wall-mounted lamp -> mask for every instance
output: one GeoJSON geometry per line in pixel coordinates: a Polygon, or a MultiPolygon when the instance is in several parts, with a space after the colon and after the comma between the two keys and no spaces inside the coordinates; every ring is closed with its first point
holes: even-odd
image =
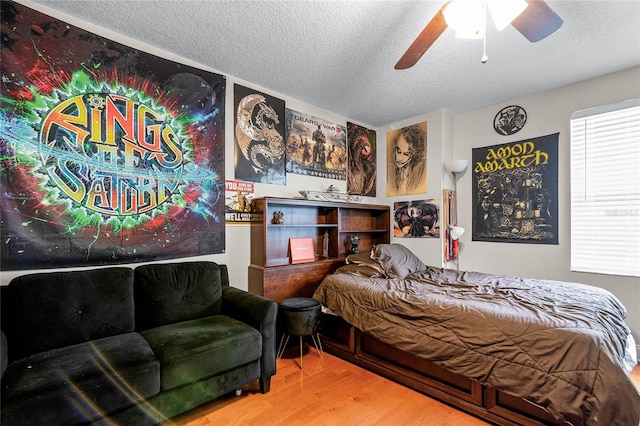
{"type": "Polygon", "coordinates": [[[444,163],[444,169],[451,174],[454,180],[454,186],[453,199],[449,200],[453,208],[449,208],[449,214],[446,238],[447,238],[447,249],[445,255],[445,259],[448,261],[456,260],[456,268],[459,268],[458,255],[459,241],[458,241],[465,231],[463,227],[458,226],[457,217],[457,182],[461,174],[465,171],[468,166],[468,160],[451,160],[444,163]]]}

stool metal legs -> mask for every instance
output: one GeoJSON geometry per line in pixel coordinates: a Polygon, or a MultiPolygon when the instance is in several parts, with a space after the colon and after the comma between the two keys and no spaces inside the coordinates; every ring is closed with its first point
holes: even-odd
{"type": "MultiPolygon", "coordinates": [[[[318,353],[320,358],[323,358],[323,352],[319,332],[311,335],[315,348],[318,353]]],[[[290,337],[290,335],[286,335],[286,341],[285,339],[285,335],[283,334],[277,353],[277,359],[281,358],[283,354],[290,337]]],[[[302,370],[303,346],[303,342],[302,340],[303,336],[299,336],[300,358],[300,367],[302,370]]]]}
{"type": "Polygon", "coordinates": [[[277,354],[277,359],[280,359],[282,356],[287,343],[288,343],[290,335],[286,335],[286,341],[283,339],[285,339],[285,335],[283,333],[281,340],[277,354]]]}
{"type": "Polygon", "coordinates": [[[316,335],[312,335],[312,339],[314,343],[314,345],[319,354],[320,358],[323,358],[323,351],[322,347],[319,333],[314,334],[316,335]],[[317,342],[316,340],[317,338],[317,342]]]}

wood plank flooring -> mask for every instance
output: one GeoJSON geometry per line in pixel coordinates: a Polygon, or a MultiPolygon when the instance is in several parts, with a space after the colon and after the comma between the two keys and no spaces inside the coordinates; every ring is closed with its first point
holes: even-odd
{"type": "MultiPolygon", "coordinates": [[[[165,426],[276,425],[339,425],[343,426],[362,425],[405,425],[472,426],[489,425],[486,422],[352,364],[326,353],[321,360],[314,348],[310,349],[303,357],[303,370],[299,368],[299,353],[295,347],[286,352],[284,357],[277,361],[277,373],[272,379],[270,393],[260,394],[257,382],[244,387],[242,396],[227,396],[165,423],[165,426]]],[[[640,390],[640,364],[632,372],[630,376],[640,390]]]]}

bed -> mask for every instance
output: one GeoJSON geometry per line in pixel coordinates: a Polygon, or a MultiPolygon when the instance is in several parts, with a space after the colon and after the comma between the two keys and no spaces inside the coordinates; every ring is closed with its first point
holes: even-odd
{"type": "Polygon", "coordinates": [[[575,283],[530,279],[427,267],[412,253],[401,244],[384,244],[374,247],[370,253],[349,256],[345,265],[326,277],[312,296],[321,302],[327,314],[322,334],[342,344],[333,345],[338,355],[364,365],[408,385],[496,423],[599,425],[640,425],[640,394],[627,374],[636,363],[634,339],[624,321],[626,309],[614,295],[600,288],[575,283]]]}

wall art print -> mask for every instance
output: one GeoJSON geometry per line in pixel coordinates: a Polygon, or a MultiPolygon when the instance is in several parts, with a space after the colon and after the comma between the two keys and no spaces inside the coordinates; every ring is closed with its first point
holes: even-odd
{"type": "Polygon", "coordinates": [[[347,193],[350,194],[376,197],[376,188],[377,168],[376,153],[377,135],[375,131],[366,128],[353,123],[347,122],[348,163],[347,178],[347,193]]]}
{"type": "Polygon", "coordinates": [[[246,224],[261,219],[261,215],[257,213],[253,212],[254,183],[234,180],[226,180],[225,185],[225,203],[226,207],[225,214],[226,224],[246,224]]]}
{"type": "Polygon", "coordinates": [[[346,140],[347,138],[345,126],[286,108],[286,134],[287,139],[286,146],[287,152],[286,171],[290,173],[341,180],[346,180],[347,156],[346,140]]]}
{"type": "Polygon", "coordinates": [[[10,1],[2,1],[2,31],[0,109],[2,129],[0,135],[1,171],[1,267],[5,270],[82,266],[138,262],[219,253],[225,250],[224,207],[224,136],[225,80],[223,76],[167,60],[123,45],[10,1]]]}
{"type": "Polygon", "coordinates": [[[397,129],[387,132],[387,196],[399,196],[415,194],[425,194],[427,190],[427,121],[397,129]]]}
{"type": "Polygon", "coordinates": [[[558,133],[504,144],[472,149],[473,169],[473,218],[472,237],[473,241],[507,242],[547,244],[558,244],[558,133]]]}
{"type": "Polygon", "coordinates": [[[527,114],[523,107],[514,105],[510,105],[501,109],[494,118],[493,126],[496,133],[507,136],[512,135],[520,131],[525,126],[527,119],[527,114]]]}
{"type": "Polygon", "coordinates": [[[394,203],[394,237],[399,238],[440,238],[440,217],[439,200],[435,199],[426,199],[424,200],[416,200],[394,203]]]}
{"type": "Polygon", "coordinates": [[[235,159],[235,175],[237,179],[253,182],[280,185],[286,185],[285,164],[284,120],[285,110],[285,101],[234,83],[235,114],[234,121],[235,159]]]}

